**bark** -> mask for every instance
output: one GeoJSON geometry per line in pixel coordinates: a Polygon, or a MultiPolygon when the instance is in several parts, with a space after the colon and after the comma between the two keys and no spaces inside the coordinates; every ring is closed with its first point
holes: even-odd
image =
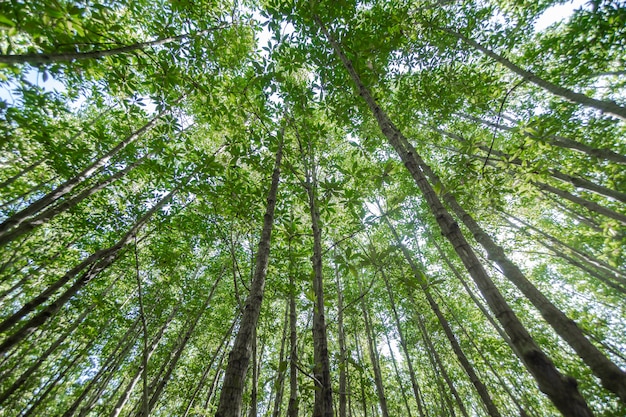
{"type": "MultiPolygon", "coordinates": [[[[622,400],[626,402],[626,373],[614,364],[585,337],[581,329],[528,280],[520,269],[508,258],[503,250],[458,203],[452,194],[444,192],[443,198],[470,231],[476,240],[486,251],[490,260],[494,261],[503,272],[504,276],[520,290],[539,311],[544,318],[552,327],[576,352],[597,376],[601,379],[603,386],[618,395],[622,400]]],[[[420,167],[434,183],[441,183],[438,177],[423,161],[420,167]]],[[[562,398],[554,404],[565,414],[565,410],[575,411],[562,402],[566,400],[562,398]]],[[[516,338],[507,329],[505,324],[500,321],[514,343],[516,338]]],[[[524,351],[516,347],[517,351],[524,355],[524,351]]],[[[577,391],[576,386],[572,384],[571,388],[577,391]]],[[[544,392],[544,388],[540,385],[540,389],[544,392]]],[[[562,381],[567,385],[567,380],[562,381]]]]}
{"type": "Polygon", "coordinates": [[[276,391],[276,395],[274,399],[274,405],[272,415],[274,417],[280,417],[282,400],[283,399],[285,374],[286,368],[284,359],[286,342],[289,326],[289,303],[286,303],[284,323],[279,354],[279,361],[277,369],[278,369],[276,377],[278,382],[274,386],[276,391]]]}
{"type": "Polygon", "coordinates": [[[20,178],[33,170],[45,161],[43,158],[29,165],[11,177],[8,178],[1,183],[0,184],[0,189],[5,189],[8,187],[20,178]]]}
{"type": "Polygon", "coordinates": [[[257,412],[258,394],[258,363],[257,340],[257,330],[256,328],[253,329],[252,344],[252,351],[251,356],[252,362],[251,366],[252,370],[251,380],[250,397],[250,403],[248,413],[248,417],[256,417],[257,412]]]}
{"type": "Polygon", "coordinates": [[[35,216],[28,218],[9,231],[4,234],[0,235],[0,246],[8,243],[48,222],[56,216],[76,206],[82,201],[98,192],[117,180],[121,178],[144,161],[145,156],[133,163],[128,165],[122,170],[100,181],[96,184],[82,191],[76,196],[66,200],[60,204],[47,206],[35,216]]]}
{"type": "Polygon", "coordinates": [[[254,275],[249,294],[246,300],[240,327],[230,354],[221,391],[216,417],[241,417],[241,412],[244,383],[250,360],[253,334],[258,322],[263,296],[270,251],[270,243],[280,175],[280,166],[282,157],[284,126],[279,135],[279,142],[271,182],[260,240],[258,245],[254,275]]]}
{"type": "Polygon", "coordinates": [[[63,413],[62,417],[71,417],[77,412],[82,403],[100,380],[104,376],[113,374],[135,345],[138,334],[138,329],[140,322],[138,318],[127,331],[122,338],[117,344],[115,349],[104,362],[94,377],[90,379],[81,393],[72,403],[68,409],[63,413]]]}
{"type": "Polygon", "coordinates": [[[421,392],[415,373],[411,359],[411,356],[408,350],[408,346],[402,328],[393,293],[386,274],[381,267],[381,274],[386,288],[390,303],[391,308],[399,337],[400,344],[404,354],[406,363],[408,368],[414,396],[416,400],[420,417],[425,417],[421,392]]]}
{"type": "Polygon", "coordinates": [[[493,417],[502,417],[488,392],[486,387],[478,377],[473,367],[461,347],[448,321],[442,313],[438,304],[433,297],[423,274],[413,260],[412,256],[400,238],[395,229],[387,217],[383,218],[393,235],[397,245],[401,250],[424,294],[431,308],[438,320],[457,358],[474,386],[487,410],[488,414],[493,417]]]}
{"type": "Polygon", "coordinates": [[[0,238],[2,238],[11,230],[18,227],[30,217],[35,215],[47,208],[60,199],[72,191],[75,187],[95,173],[99,169],[104,166],[118,153],[154,127],[164,116],[170,113],[170,110],[163,110],[147,123],[120,142],[103,156],[90,164],[78,174],[72,178],[66,181],[40,199],[34,202],[27,207],[16,213],[6,220],[0,226],[0,238]]]}
{"type": "Polygon", "coordinates": [[[29,335],[56,313],[62,307],[81,289],[85,286],[102,271],[109,267],[120,255],[121,249],[125,247],[144,225],[148,222],[152,215],[161,209],[176,194],[177,188],[168,194],[143,215],[116,244],[106,249],[97,251],[71,270],[37,297],[27,303],[19,310],[0,324],[0,331],[10,328],[26,315],[45,302],[60,288],[84,269],[87,269],[80,278],[53,302],[30,319],[10,336],[5,339],[0,346],[0,353],[5,353],[13,346],[29,335]]]}
{"type": "Polygon", "coordinates": [[[459,39],[478,50],[523,78],[553,94],[566,100],[572,102],[588,107],[594,108],[602,112],[626,121],[626,108],[613,101],[595,99],[574,91],[555,84],[542,78],[530,71],[524,69],[518,66],[506,58],[496,53],[479,43],[454,30],[446,28],[439,28],[443,31],[459,39]]]}
{"type": "MultiPolygon", "coordinates": [[[[224,337],[212,356],[210,361],[203,373],[196,387],[182,416],[183,417],[187,417],[189,414],[197,396],[201,389],[208,375],[216,361],[219,354],[221,359],[217,360],[218,364],[215,368],[215,376],[219,373],[222,360],[225,354],[225,348],[227,341],[231,338],[233,330],[239,318],[237,314],[231,325],[224,337]]],[[[110,417],[118,417],[113,415],[110,417]]]]}
{"type": "Polygon", "coordinates": [[[151,384],[149,389],[151,396],[147,410],[147,415],[143,414],[145,409],[137,413],[137,417],[148,417],[151,412],[154,408],[173,372],[182,354],[198,323],[208,307],[222,276],[220,275],[216,280],[208,296],[200,308],[195,316],[191,318],[191,323],[178,343],[173,353],[166,370],[163,374],[159,373],[159,375],[151,384]]]}
{"type": "Polygon", "coordinates": [[[287,413],[287,417],[297,417],[299,409],[298,404],[298,393],[297,364],[298,358],[297,335],[297,317],[295,297],[296,297],[295,282],[294,275],[290,269],[289,278],[289,286],[290,290],[289,297],[289,315],[290,337],[290,393],[287,413]]]}
{"type": "MultiPolygon", "coordinates": [[[[82,324],[85,319],[94,309],[96,306],[95,302],[81,313],[79,317],[75,319],[71,326],[64,331],[30,366],[7,390],[0,395],[0,405],[2,404],[26,382],[61,344],[82,324]]],[[[111,284],[99,295],[99,299],[104,299],[107,295],[109,291],[113,288],[113,284],[111,284]]]]}
{"type": "MultiPolygon", "coordinates": [[[[587,190],[593,192],[598,195],[611,198],[617,201],[626,202],[626,193],[621,192],[595,183],[582,177],[571,175],[549,167],[546,172],[552,177],[575,187],[587,190]]],[[[507,153],[482,145],[477,147],[489,155],[493,155],[499,157],[502,161],[519,167],[523,167],[523,163],[521,159],[517,158],[513,158],[507,153]]],[[[428,125],[430,129],[436,132],[454,139],[461,143],[467,142],[462,136],[428,125]]]]}
{"type": "Polygon", "coordinates": [[[578,390],[577,381],[573,378],[562,375],[533,339],[508,304],[487,273],[463,235],[458,225],[442,204],[422,170],[425,164],[419,155],[413,150],[406,148],[407,140],[376,102],[337,43],[330,35],[321,21],[315,16],[316,21],[352,79],[359,92],[372,112],[385,136],[396,151],[419,187],[443,234],[450,242],[479,288],[494,314],[498,318],[510,337],[527,368],[536,380],[540,388],[566,417],[585,417],[593,416],[584,399],[578,390]]]}
{"type": "MultiPolygon", "coordinates": [[[[422,340],[424,341],[433,369],[438,369],[456,401],[456,404],[464,417],[469,417],[467,410],[459,394],[454,385],[452,380],[443,364],[439,355],[433,344],[422,318],[418,313],[414,312],[414,317],[422,336],[422,340]]],[[[409,294],[409,299],[413,305],[417,305],[414,300],[412,294],[409,294]]],[[[448,402],[449,399],[445,392],[441,393],[448,402]]],[[[450,403],[448,403],[450,410],[454,409],[450,403]]]]}
{"type": "Polygon", "coordinates": [[[314,244],[312,260],[314,274],[313,287],[315,295],[313,318],[313,325],[314,359],[315,363],[314,376],[320,388],[315,390],[315,399],[313,417],[334,417],[329,357],[327,342],[327,332],[325,320],[324,290],[323,286],[322,255],[320,215],[316,200],[317,181],[315,175],[315,169],[311,169],[307,179],[306,190],[308,195],[309,207],[314,244]]]}
{"type": "MultiPolygon", "coordinates": [[[[178,310],[179,306],[174,307],[157,334],[153,339],[150,345],[146,351],[145,360],[142,359],[142,363],[138,368],[130,381],[127,385],[111,412],[110,417],[118,417],[121,411],[127,402],[134,388],[142,375],[147,375],[144,371],[147,367],[147,363],[156,350],[167,328],[178,310]]],[[[147,387],[144,387],[144,392],[148,393],[147,387]]]]}
{"type": "Polygon", "coordinates": [[[541,190],[552,193],[564,199],[568,200],[585,208],[592,212],[617,220],[622,226],[626,226],[626,215],[614,211],[599,204],[582,198],[544,183],[538,182],[534,182],[532,183],[541,190]]]}
{"type": "Polygon", "coordinates": [[[590,265],[612,275],[616,281],[618,281],[623,284],[626,284],[626,273],[615,268],[609,264],[570,245],[543,231],[523,220],[504,211],[502,211],[503,214],[521,224],[557,245],[561,247],[590,265]]]}
{"type": "Polygon", "coordinates": [[[590,276],[595,278],[609,287],[614,289],[626,295],[626,287],[615,281],[613,276],[606,275],[598,270],[591,267],[585,262],[567,255],[557,248],[539,239],[534,238],[530,233],[505,218],[504,221],[514,229],[537,242],[539,244],[552,252],[556,258],[560,258],[569,264],[581,270],[590,276]]]}
{"type": "MultiPolygon", "coordinates": [[[[368,417],[367,406],[367,402],[365,394],[365,391],[363,371],[362,371],[359,376],[360,383],[361,405],[363,411],[364,417],[368,417]]],[[[358,362],[361,366],[363,364],[363,360],[361,354],[359,346],[360,346],[360,341],[359,341],[357,329],[355,328],[354,336],[355,338],[355,348],[358,362]]]]}
{"type": "Polygon", "coordinates": [[[338,303],[337,324],[339,351],[339,417],[346,417],[347,401],[347,379],[346,372],[348,364],[346,354],[346,344],[344,328],[343,311],[343,291],[342,291],[338,268],[335,265],[335,276],[336,280],[338,303]]]}
{"type": "Polygon", "coordinates": [[[446,305],[444,297],[439,292],[438,294],[439,299],[443,302],[446,307],[448,312],[452,315],[458,326],[474,349],[478,353],[482,360],[487,366],[498,381],[500,386],[505,390],[515,405],[517,407],[521,417],[528,415],[521,405],[518,400],[509,387],[513,384],[509,381],[505,381],[498,370],[496,370],[490,361],[476,344],[472,336],[463,325],[463,322],[449,305],[446,305]]]}
{"type": "Polygon", "coordinates": [[[357,278],[361,295],[361,308],[365,329],[370,359],[374,375],[374,381],[381,411],[383,417],[389,417],[389,416],[380,367],[378,352],[372,329],[370,317],[367,305],[366,306],[367,298],[363,290],[360,278],[357,278]]]}
{"type": "MultiPolygon", "coordinates": [[[[553,146],[567,149],[571,149],[595,158],[603,159],[609,161],[621,164],[626,164],[626,156],[615,152],[609,149],[599,148],[594,148],[588,145],[560,136],[553,135],[546,137],[540,137],[522,129],[521,132],[524,136],[531,138],[538,141],[545,142],[553,146]]],[[[494,123],[477,117],[466,114],[460,114],[461,117],[495,128],[507,131],[510,131],[516,128],[500,124],[494,123]]],[[[517,120],[515,123],[519,123],[517,120]]]]}
{"type": "Polygon", "coordinates": [[[387,332],[383,332],[386,340],[387,346],[389,350],[392,363],[400,390],[408,417],[412,417],[411,407],[410,407],[404,386],[395,356],[393,352],[392,346],[387,332]]]}
{"type": "Polygon", "coordinates": [[[29,417],[45,400],[55,387],[56,389],[60,381],[67,378],[70,371],[76,364],[89,350],[96,341],[98,339],[94,338],[83,348],[79,354],[69,356],[73,358],[65,368],[57,374],[55,378],[47,383],[45,387],[42,387],[42,392],[36,400],[31,404],[29,404],[28,409],[24,410],[20,415],[22,417],[29,417]]]}
{"type": "Polygon", "coordinates": [[[109,49],[84,52],[50,53],[41,53],[18,55],[0,55],[0,63],[9,64],[26,64],[35,65],[66,62],[88,59],[99,59],[104,57],[127,53],[167,44],[193,37],[201,36],[212,31],[229,26],[225,24],[219,26],[213,27],[194,33],[185,34],[169,37],[161,38],[151,41],[137,43],[109,49]]]}

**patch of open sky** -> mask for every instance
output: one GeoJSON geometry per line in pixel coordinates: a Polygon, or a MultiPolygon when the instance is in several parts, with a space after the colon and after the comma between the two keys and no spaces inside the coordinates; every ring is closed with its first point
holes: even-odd
{"type": "Polygon", "coordinates": [[[555,5],[548,8],[544,12],[535,22],[534,27],[535,32],[539,32],[543,31],[550,26],[561,21],[569,19],[574,12],[579,9],[584,8],[590,9],[591,7],[589,0],[574,0],[555,5]]]}

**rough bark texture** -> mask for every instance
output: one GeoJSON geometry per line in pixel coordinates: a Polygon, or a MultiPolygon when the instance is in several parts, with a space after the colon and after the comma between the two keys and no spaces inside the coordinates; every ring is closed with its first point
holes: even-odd
{"type": "Polygon", "coordinates": [[[448,239],[482,293],[491,309],[506,331],[525,365],[537,382],[541,391],[545,393],[565,417],[588,417],[593,415],[579,391],[575,379],[562,375],[533,339],[514,313],[485,270],[461,232],[458,225],[442,204],[421,168],[425,164],[418,154],[406,148],[407,140],[380,107],[362,82],[354,68],[337,43],[331,36],[319,18],[315,17],[318,24],[352,79],[359,93],[363,97],[378,123],[381,130],[398,154],[420,189],[436,220],[444,236],[448,239]]]}
{"type": "Polygon", "coordinates": [[[245,379],[251,356],[253,333],[256,328],[262,303],[270,251],[270,245],[280,174],[280,168],[282,157],[284,130],[281,130],[271,182],[260,240],[258,245],[254,275],[249,294],[246,300],[240,327],[230,354],[221,391],[216,417],[241,417],[242,399],[245,379]]]}

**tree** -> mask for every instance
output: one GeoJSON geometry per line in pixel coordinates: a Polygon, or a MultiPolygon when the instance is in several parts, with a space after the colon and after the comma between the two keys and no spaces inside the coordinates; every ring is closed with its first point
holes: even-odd
{"type": "Polygon", "coordinates": [[[457,416],[613,416],[626,414],[626,318],[622,307],[626,286],[626,141],[624,79],[626,4],[595,0],[542,30],[535,23],[560,2],[343,1],[132,1],[86,2],[63,0],[0,3],[0,413],[4,416],[209,416],[457,416]]]}

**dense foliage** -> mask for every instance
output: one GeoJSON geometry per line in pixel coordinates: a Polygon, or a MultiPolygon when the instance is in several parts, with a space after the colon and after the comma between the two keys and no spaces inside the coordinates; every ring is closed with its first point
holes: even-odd
{"type": "Polygon", "coordinates": [[[623,1],[592,0],[547,27],[538,29],[538,20],[554,13],[557,0],[371,1],[89,0],[9,0],[0,6],[0,416],[230,416],[230,412],[269,416],[549,416],[626,415],[626,5],[623,1]],[[234,366],[243,366],[244,378],[228,384],[238,404],[228,403],[222,382],[234,366]]]}

